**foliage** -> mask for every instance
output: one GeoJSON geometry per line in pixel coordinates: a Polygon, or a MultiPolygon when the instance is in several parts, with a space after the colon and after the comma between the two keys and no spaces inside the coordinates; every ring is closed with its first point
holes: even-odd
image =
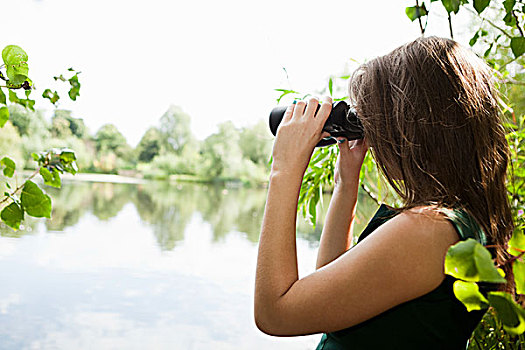
{"type": "Polygon", "coordinates": [[[73,135],[78,138],[86,138],[88,135],[88,131],[86,126],[82,118],[75,118],[71,115],[71,111],[67,110],[56,109],[54,115],[52,119],[51,132],[53,136],[61,138],[67,137],[73,135]]]}
{"type": "Polygon", "coordinates": [[[271,136],[266,122],[260,121],[258,123],[250,127],[245,127],[239,130],[239,144],[242,154],[245,159],[248,159],[254,163],[263,166],[268,166],[269,155],[271,154],[271,136]]]}
{"type": "Polygon", "coordinates": [[[269,168],[268,161],[272,143],[266,123],[260,121],[254,125],[238,128],[229,122],[218,125],[218,131],[209,136],[203,141],[197,140],[191,131],[189,120],[179,107],[171,106],[161,118],[159,128],[155,127],[148,129],[137,146],[135,152],[139,163],[136,168],[143,176],[147,178],[205,182],[241,182],[247,184],[252,184],[266,181],[269,168]],[[166,133],[170,130],[179,135],[169,142],[166,133]],[[179,148],[173,146],[176,140],[185,140],[179,148]],[[176,127],[177,122],[181,124],[176,127]]]}
{"type": "Polygon", "coordinates": [[[106,172],[115,172],[117,168],[126,168],[135,163],[135,153],[132,148],[128,145],[126,139],[114,124],[104,124],[97,132],[94,139],[98,156],[96,161],[94,163],[97,167],[106,172]]]}
{"type": "Polygon", "coordinates": [[[186,144],[191,141],[192,135],[190,128],[190,116],[182,111],[180,107],[172,105],[163,115],[160,120],[160,130],[164,138],[167,147],[176,153],[181,153],[186,144]]]}
{"type": "MultiPolygon", "coordinates": [[[[7,225],[15,230],[19,229],[21,223],[24,219],[26,214],[35,217],[51,217],[51,199],[32,179],[39,174],[43,177],[44,184],[55,187],[60,187],[61,183],[60,174],[66,172],[74,174],[78,171],[76,164],[76,155],[71,149],[53,149],[48,151],[32,154],[33,159],[38,165],[36,171],[25,180],[22,184],[15,187],[11,180],[15,176],[17,167],[15,160],[8,156],[3,156],[0,161],[0,168],[2,169],[6,190],[0,201],[1,208],[0,219],[7,225]]],[[[6,91],[9,102],[22,106],[34,112],[35,101],[29,98],[33,89],[33,84],[29,76],[28,55],[23,49],[15,45],[8,45],[2,51],[2,57],[3,63],[0,68],[5,68],[5,75],[0,69],[0,77],[6,85],[0,87],[0,126],[5,128],[1,139],[11,141],[7,146],[12,147],[15,140],[20,140],[20,135],[27,136],[34,123],[32,118],[28,118],[27,110],[22,110],[12,107],[14,129],[11,123],[7,123],[10,116],[10,110],[7,106],[6,91]],[[25,92],[25,98],[20,98],[15,92],[22,88],[25,92]]],[[[71,82],[70,98],[75,100],[79,93],[80,84],[76,73],[74,78],[71,82]]],[[[51,97],[53,104],[58,100],[58,95],[51,97]]],[[[40,118],[34,118],[38,122],[40,118]]]]}
{"type": "Polygon", "coordinates": [[[218,127],[219,131],[211,135],[205,139],[202,149],[205,163],[204,162],[203,170],[207,176],[214,177],[223,177],[229,175],[236,175],[240,168],[242,157],[242,153],[239,147],[239,132],[231,122],[220,123],[218,127]]]}
{"type": "Polygon", "coordinates": [[[142,137],[138,145],[137,146],[136,151],[138,156],[138,160],[142,162],[149,162],[153,160],[156,156],[160,154],[162,147],[163,142],[163,138],[161,133],[159,129],[155,127],[150,127],[142,137]]]}

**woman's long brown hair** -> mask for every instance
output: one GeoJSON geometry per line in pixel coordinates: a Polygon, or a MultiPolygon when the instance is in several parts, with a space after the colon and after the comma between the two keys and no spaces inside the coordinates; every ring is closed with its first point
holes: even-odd
{"type": "Polygon", "coordinates": [[[404,210],[418,206],[434,205],[446,208],[462,208],[475,218],[486,233],[489,245],[494,245],[493,253],[498,264],[503,265],[507,259],[506,247],[513,230],[513,222],[505,184],[509,157],[509,150],[501,120],[494,74],[482,59],[452,40],[434,37],[428,37],[415,40],[361,66],[351,79],[350,94],[364,128],[366,138],[380,171],[404,202],[404,210]]]}

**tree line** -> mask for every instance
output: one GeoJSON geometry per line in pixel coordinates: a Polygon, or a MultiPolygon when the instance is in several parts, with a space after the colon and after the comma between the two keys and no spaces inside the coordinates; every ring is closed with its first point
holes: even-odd
{"type": "Polygon", "coordinates": [[[269,168],[269,157],[271,152],[272,138],[265,122],[261,121],[251,126],[238,128],[230,121],[218,124],[218,131],[201,141],[196,138],[190,129],[191,118],[179,106],[170,106],[160,118],[158,125],[149,127],[135,148],[129,145],[124,135],[112,124],[105,124],[92,135],[81,117],[77,118],[68,110],[56,109],[50,121],[45,118],[43,110],[33,111],[15,104],[8,106],[10,116],[0,136],[0,153],[11,155],[19,166],[28,169],[35,168],[34,162],[28,155],[45,149],[66,147],[75,150],[78,165],[81,172],[105,173],[131,175],[154,179],[177,179],[208,182],[213,181],[239,181],[247,183],[255,183],[265,181],[269,168]]]}

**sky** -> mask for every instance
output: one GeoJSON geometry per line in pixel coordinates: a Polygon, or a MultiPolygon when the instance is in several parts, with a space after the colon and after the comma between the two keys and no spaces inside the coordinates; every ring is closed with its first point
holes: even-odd
{"type": "MultiPolygon", "coordinates": [[[[20,45],[28,54],[31,77],[37,90],[31,96],[37,99],[36,108],[46,109],[49,118],[54,107],[40,96],[45,88],[63,90],[59,108],[72,110],[73,117],[82,118],[93,134],[105,123],[114,123],[134,147],[149,127],[158,125],[160,117],[172,105],[180,106],[191,117],[193,133],[201,140],[216,131],[219,123],[231,120],[238,127],[253,125],[261,119],[266,120],[279,94],[273,89],[284,88],[315,94],[325,87],[330,76],[336,76],[353,69],[352,59],[359,62],[387,53],[394,48],[419,36],[419,26],[406,17],[404,8],[415,4],[408,0],[343,1],[337,0],[307,1],[266,0],[262,1],[238,0],[145,1],[123,0],[2,0],[4,34],[0,40],[1,47],[11,44],[20,45]],[[82,86],[76,103],[68,101],[65,88],[55,82],[52,77],[66,72],[70,66],[82,72],[79,77],[82,86]]],[[[428,33],[447,37],[448,28],[439,4],[435,3],[437,15],[429,20],[428,33]]]]}

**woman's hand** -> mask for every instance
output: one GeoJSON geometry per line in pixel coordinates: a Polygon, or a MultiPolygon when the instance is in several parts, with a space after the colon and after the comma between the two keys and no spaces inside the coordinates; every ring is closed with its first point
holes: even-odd
{"type": "Polygon", "coordinates": [[[348,141],[345,139],[338,140],[338,144],[340,152],[336,163],[335,176],[335,186],[339,188],[356,188],[359,181],[359,175],[365,155],[368,149],[368,145],[364,139],[358,140],[348,141]]]}
{"type": "Polygon", "coordinates": [[[330,113],[332,106],[332,99],[326,96],[318,112],[316,110],[319,103],[315,98],[310,99],[307,106],[304,101],[300,101],[295,105],[291,105],[285,113],[277,131],[277,135],[273,149],[273,155],[272,172],[296,173],[302,176],[307,166],[315,146],[322,138],[329,136],[329,134],[321,131],[330,113]]]}

